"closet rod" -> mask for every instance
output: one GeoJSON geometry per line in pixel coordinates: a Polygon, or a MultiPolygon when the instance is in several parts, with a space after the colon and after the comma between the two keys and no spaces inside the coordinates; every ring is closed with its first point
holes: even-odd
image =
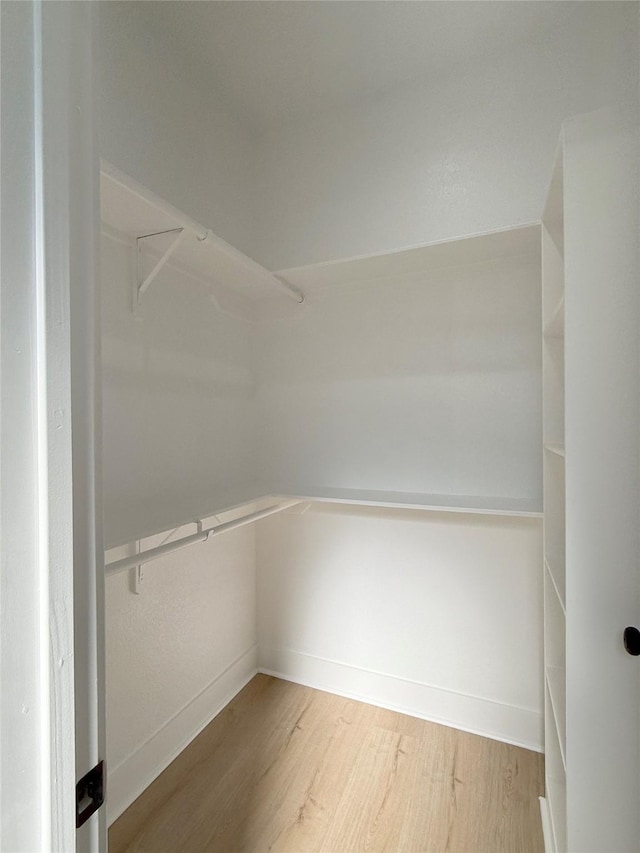
{"type": "Polygon", "coordinates": [[[107,576],[118,574],[134,567],[159,558],[193,544],[207,541],[212,536],[235,529],[262,519],[303,502],[299,500],[291,500],[255,512],[248,515],[198,532],[169,543],[118,560],[105,565],[105,572],[107,576]]]}

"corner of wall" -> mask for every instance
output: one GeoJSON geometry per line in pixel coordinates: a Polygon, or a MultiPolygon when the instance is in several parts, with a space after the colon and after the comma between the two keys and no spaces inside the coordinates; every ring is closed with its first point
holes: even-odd
{"type": "Polygon", "coordinates": [[[108,823],[114,822],[225,707],[257,673],[258,655],[257,646],[253,646],[237,658],[206,687],[175,715],[167,721],[119,765],[108,772],[107,795],[108,823]]]}

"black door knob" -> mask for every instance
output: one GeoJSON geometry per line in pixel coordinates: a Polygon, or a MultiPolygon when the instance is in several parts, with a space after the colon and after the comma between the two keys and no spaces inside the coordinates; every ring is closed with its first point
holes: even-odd
{"type": "Polygon", "coordinates": [[[631,655],[636,656],[640,656],[640,631],[635,627],[627,627],[624,631],[624,645],[627,652],[631,655]]]}

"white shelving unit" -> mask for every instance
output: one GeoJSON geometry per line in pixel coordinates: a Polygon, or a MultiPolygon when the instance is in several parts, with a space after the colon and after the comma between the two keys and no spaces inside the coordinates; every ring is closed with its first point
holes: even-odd
{"type": "Polygon", "coordinates": [[[544,544],[544,627],[545,753],[546,797],[542,802],[547,811],[545,822],[553,838],[548,841],[555,851],[566,851],[566,665],[565,534],[564,357],[564,290],[563,149],[560,145],[556,158],[542,226],[543,440],[544,544]]]}
{"type": "Polygon", "coordinates": [[[542,222],[544,587],[545,797],[540,800],[547,853],[639,849],[638,712],[640,705],[640,674],[636,659],[625,653],[625,627],[638,625],[638,516],[640,504],[638,477],[638,122],[637,105],[620,106],[565,121],[542,222]]]}

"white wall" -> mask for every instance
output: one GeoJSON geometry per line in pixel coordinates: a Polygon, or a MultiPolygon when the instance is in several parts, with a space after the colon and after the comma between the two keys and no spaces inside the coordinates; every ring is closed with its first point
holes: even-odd
{"type": "Polygon", "coordinates": [[[562,29],[523,48],[472,67],[456,69],[447,77],[398,87],[341,110],[320,114],[305,122],[273,127],[260,142],[261,170],[261,232],[257,258],[273,269],[382,251],[520,224],[540,219],[562,119],[625,98],[638,99],[638,16],[636,3],[581,3],[562,29]]]}
{"type": "Polygon", "coordinates": [[[108,1],[99,3],[99,40],[100,58],[98,69],[101,156],[190,216],[251,256],[254,240],[255,147],[251,136],[222,105],[214,90],[189,64],[189,57],[176,50],[175,45],[163,39],[158,29],[150,30],[140,14],[146,3],[108,1]]]}
{"type": "MultiPolygon", "coordinates": [[[[250,525],[145,565],[140,595],[132,593],[132,570],[106,579],[107,648],[107,757],[109,773],[109,821],[113,821],[221,709],[256,671],[255,530],[250,525]]],[[[155,546],[166,537],[159,536],[142,543],[143,549],[155,546]]],[[[110,561],[124,555],[127,549],[115,549],[109,556],[110,561]]]]}
{"type": "Polygon", "coordinates": [[[145,293],[139,321],[131,311],[131,248],[106,237],[102,241],[103,363],[103,415],[105,534],[107,545],[122,544],[193,518],[222,505],[231,505],[240,486],[255,477],[257,467],[255,432],[255,397],[249,324],[217,311],[205,287],[167,267],[145,293]]]}
{"type": "MultiPolygon", "coordinates": [[[[223,497],[256,472],[255,399],[249,323],[218,311],[204,286],[167,266],[146,293],[137,320],[131,309],[132,247],[111,237],[102,236],[103,457],[105,526],[107,544],[128,543],[150,531],[171,530],[176,524],[234,500],[223,497]]],[[[132,593],[132,571],[106,578],[107,746],[109,781],[108,820],[113,821],[235,694],[256,671],[255,532],[250,526],[146,565],[141,595],[132,593]]],[[[162,542],[165,534],[141,541],[143,551],[162,542]]],[[[116,548],[107,556],[109,562],[132,551],[116,548]]],[[[191,525],[172,533],[176,537],[195,532],[191,525]]]]}
{"type": "Polygon", "coordinates": [[[322,506],[316,505],[302,515],[283,513],[261,522],[258,532],[258,601],[260,668],[287,678],[540,750],[542,745],[542,621],[541,524],[540,520],[322,506]]]}
{"type": "Polygon", "coordinates": [[[531,498],[541,506],[541,335],[539,258],[520,257],[432,271],[424,274],[351,283],[317,293],[293,317],[259,327],[256,358],[261,453],[265,481],[277,483],[282,490],[305,495],[315,487],[531,498]]]}

